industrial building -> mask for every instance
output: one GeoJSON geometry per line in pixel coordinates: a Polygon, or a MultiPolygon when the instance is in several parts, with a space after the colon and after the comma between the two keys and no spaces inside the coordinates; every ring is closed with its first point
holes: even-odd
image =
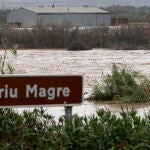
{"type": "Polygon", "coordinates": [[[107,11],[94,7],[24,7],[11,11],[7,16],[7,23],[10,24],[14,25],[14,24],[22,27],[26,27],[43,26],[47,26],[59,24],[60,25],[70,24],[73,26],[85,27],[86,26],[90,27],[95,26],[106,25],[106,26],[110,25],[110,13],[107,11]]]}

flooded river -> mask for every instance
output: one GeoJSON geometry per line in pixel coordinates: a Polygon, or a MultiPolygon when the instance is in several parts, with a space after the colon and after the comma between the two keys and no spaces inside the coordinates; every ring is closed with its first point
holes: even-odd
{"type": "MultiPolygon", "coordinates": [[[[33,74],[62,75],[81,74],[84,78],[84,92],[91,93],[91,87],[97,83],[100,83],[102,79],[102,74],[106,74],[111,72],[112,62],[121,65],[125,65],[144,74],[148,77],[150,77],[150,51],[146,50],[124,50],[126,51],[118,50],[113,50],[93,49],[95,50],[84,51],[80,51],[72,52],[74,51],[56,50],[18,50],[18,54],[17,58],[14,62],[17,74],[33,74]]],[[[95,113],[97,108],[109,108],[112,112],[117,113],[120,111],[120,106],[117,104],[111,104],[97,103],[97,104],[90,102],[84,102],[82,106],[78,106],[73,108],[73,114],[85,115],[89,115],[95,113]]],[[[50,107],[46,110],[57,118],[58,117],[64,114],[64,107],[50,107]]],[[[142,115],[150,110],[150,105],[146,104],[147,105],[134,105],[140,115],[142,115]]]]}

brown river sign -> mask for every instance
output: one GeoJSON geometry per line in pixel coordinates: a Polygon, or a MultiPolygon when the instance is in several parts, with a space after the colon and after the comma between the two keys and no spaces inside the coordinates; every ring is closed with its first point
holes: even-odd
{"type": "Polygon", "coordinates": [[[83,77],[81,76],[58,76],[38,75],[39,76],[33,75],[11,75],[7,76],[3,75],[1,76],[0,77],[0,106],[2,107],[6,107],[11,106],[9,107],[16,106],[55,106],[53,105],[60,106],[71,106],[78,105],[82,103],[83,91],[83,77]]]}

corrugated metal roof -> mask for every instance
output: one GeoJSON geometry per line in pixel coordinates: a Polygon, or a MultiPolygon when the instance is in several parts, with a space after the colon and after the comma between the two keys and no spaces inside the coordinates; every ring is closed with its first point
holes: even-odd
{"type": "Polygon", "coordinates": [[[23,8],[34,12],[42,14],[40,13],[108,13],[110,12],[94,7],[23,7],[23,8]]]}

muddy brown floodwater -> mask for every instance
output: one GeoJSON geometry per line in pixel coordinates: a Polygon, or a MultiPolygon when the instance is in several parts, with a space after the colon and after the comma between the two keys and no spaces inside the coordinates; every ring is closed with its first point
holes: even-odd
{"type": "MultiPolygon", "coordinates": [[[[111,72],[112,63],[119,64],[121,66],[126,65],[131,68],[144,74],[148,77],[150,77],[150,50],[111,50],[97,49],[86,51],[79,51],[73,52],[75,51],[57,50],[45,50],[18,50],[18,54],[17,59],[13,60],[16,70],[16,74],[35,74],[62,75],[81,74],[84,78],[84,92],[91,93],[91,87],[95,85],[96,83],[100,83],[103,75],[111,72]]],[[[73,114],[85,115],[89,115],[95,113],[97,109],[101,108],[105,108],[109,109],[113,112],[118,114],[120,111],[120,104],[98,103],[89,102],[85,101],[82,106],[73,107],[73,114]]],[[[62,115],[64,115],[64,107],[50,107],[45,109],[57,118],[62,115]]],[[[134,105],[139,115],[142,115],[150,110],[150,104],[144,104],[142,105],[134,105]]],[[[21,111],[25,108],[20,108],[17,110],[21,111]]],[[[28,108],[31,109],[33,108],[28,108]]]]}

